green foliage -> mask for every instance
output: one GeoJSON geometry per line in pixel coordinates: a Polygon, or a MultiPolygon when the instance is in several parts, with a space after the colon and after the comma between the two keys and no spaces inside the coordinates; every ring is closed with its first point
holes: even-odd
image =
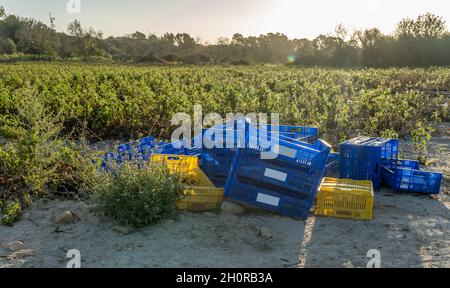
{"type": "Polygon", "coordinates": [[[1,219],[2,223],[9,226],[13,225],[13,223],[19,219],[22,214],[22,210],[20,200],[16,199],[12,201],[6,201],[6,203],[2,204],[0,208],[2,208],[2,213],[3,215],[1,219]]]}
{"type": "Polygon", "coordinates": [[[382,132],[380,136],[383,138],[390,139],[398,139],[398,133],[394,130],[390,129],[386,129],[386,130],[382,132]]]}
{"type": "Polygon", "coordinates": [[[94,154],[80,144],[76,145],[65,139],[59,138],[62,126],[57,115],[50,113],[41,99],[27,89],[21,89],[20,97],[14,108],[15,114],[0,114],[0,135],[7,136],[7,142],[0,146],[0,198],[3,202],[4,223],[10,225],[17,219],[20,211],[30,206],[32,202],[32,194],[36,197],[44,197],[51,193],[55,194],[60,190],[68,192],[78,192],[79,186],[96,172],[91,160],[95,158],[94,154]]]}
{"type": "Polygon", "coordinates": [[[12,137],[18,131],[13,131],[23,117],[19,110],[29,113],[23,94],[28,93],[45,104],[46,113],[56,116],[62,123],[64,133],[78,132],[79,123],[86,123],[87,128],[102,137],[114,138],[120,136],[134,139],[141,130],[156,136],[171,136],[170,120],[174,114],[180,112],[193,113],[194,104],[202,104],[204,114],[218,111],[223,116],[229,112],[279,112],[283,124],[317,126],[326,140],[333,143],[361,134],[378,136],[388,130],[396,131],[399,137],[410,136],[420,122],[428,126],[439,119],[443,98],[436,97],[429,93],[438,87],[450,87],[450,70],[443,68],[417,69],[377,69],[349,70],[310,68],[300,69],[280,66],[198,67],[137,67],[125,66],[64,64],[19,64],[15,65],[0,65],[0,119],[9,123],[1,132],[12,137]]]}
{"type": "Polygon", "coordinates": [[[15,54],[16,52],[16,45],[12,39],[8,38],[6,39],[0,39],[0,54],[9,54],[7,55],[15,54]]]}
{"type": "Polygon", "coordinates": [[[431,132],[434,130],[430,127],[427,127],[420,121],[416,123],[416,129],[411,132],[412,139],[414,143],[414,146],[419,155],[418,154],[418,159],[422,164],[427,165],[427,157],[423,154],[426,150],[427,146],[427,142],[431,140],[431,132]]]}
{"type": "Polygon", "coordinates": [[[14,139],[0,148],[0,153],[4,156],[0,161],[0,174],[10,177],[23,176],[28,186],[36,193],[43,193],[44,186],[61,177],[60,176],[56,166],[66,164],[70,159],[70,152],[68,152],[64,142],[58,138],[62,126],[56,122],[58,117],[48,112],[41,100],[30,91],[25,89],[21,91],[21,97],[16,106],[16,114],[10,115],[3,115],[0,119],[0,133],[8,137],[14,139]]]}
{"type": "Polygon", "coordinates": [[[101,208],[105,214],[113,219],[118,220],[121,224],[136,227],[140,227],[155,223],[160,220],[169,215],[175,210],[177,201],[182,196],[181,181],[180,176],[169,173],[168,168],[158,165],[149,165],[143,168],[138,167],[131,164],[126,164],[115,168],[114,174],[104,171],[100,171],[84,183],[87,190],[99,201],[101,208]]]}

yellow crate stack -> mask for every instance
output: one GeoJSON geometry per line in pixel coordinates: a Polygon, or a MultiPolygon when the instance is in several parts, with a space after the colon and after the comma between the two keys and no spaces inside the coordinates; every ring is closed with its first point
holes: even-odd
{"type": "Polygon", "coordinates": [[[316,213],[317,215],[364,220],[371,220],[373,216],[372,214],[373,209],[374,197],[373,185],[371,181],[364,181],[345,179],[337,179],[324,177],[318,191],[316,213]]]}
{"type": "Polygon", "coordinates": [[[183,178],[183,182],[188,183],[183,187],[184,197],[177,204],[178,209],[194,212],[210,211],[219,209],[223,200],[224,192],[224,188],[216,188],[213,184],[200,168],[198,162],[198,158],[194,156],[166,155],[160,154],[155,154],[151,156],[151,163],[164,163],[167,165],[171,172],[180,174],[183,178]]]}

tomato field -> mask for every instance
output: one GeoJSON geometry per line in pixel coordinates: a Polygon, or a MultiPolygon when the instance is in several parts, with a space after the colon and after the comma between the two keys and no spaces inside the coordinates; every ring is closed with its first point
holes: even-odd
{"type": "Polygon", "coordinates": [[[62,122],[66,133],[77,132],[82,127],[88,128],[93,134],[102,138],[126,137],[133,138],[139,133],[149,133],[159,136],[167,136],[171,129],[170,120],[173,114],[179,112],[192,113],[194,104],[202,105],[203,113],[214,112],[222,114],[229,112],[279,112],[282,124],[318,126],[322,137],[333,143],[360,134],[409,136],[419,133],[428,133],[430,124],[448,118],[445,104],[448,99],[438,91],[448,91],[450,84],[450,68],[409,69],[405,68],[350,70],[315,68],[300,68],[284,66],[267,65],[244,67],[198,66],[150,67],[102,65],[25,63],[0,66],[0,115],[5,122],[17,112],[17,106],[25,99],[24,95],[38,99],[43,102],[49,113],[62,122]]]}

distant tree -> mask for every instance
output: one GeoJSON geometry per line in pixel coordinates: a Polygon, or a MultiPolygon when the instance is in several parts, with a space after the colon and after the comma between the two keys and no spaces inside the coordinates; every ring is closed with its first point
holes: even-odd
{"type": "Polygon", "coordinates": [[[40,22],[33,20],[27,20],[25,26],[16,33],[16,37],[17,39],[16,44],[19,51],[27,54],[50,55],[56,55],[60,43],[55,31],[50,28],[46,25],[40,22]]]}
{"type": "Polygon", "coordinates": [[[166,41],[172,45],[175,45],[175,35],[172,33],[165,33],[162,38],[162,39],[166,41]]]}
{"type": "Polygon", "coordinates": [[[74,20],[74,22],[70,23],[67,28],[69,35],[73,37],[73,40],[70,45],[73,46],[72,53],[75,56],[87,57],[90,56],[107,56],[104,50],[100,48],[100,41],[103,37],[103,33],[100,31],[96,31],[91,27],[86,29],[82,28],[82,26],[79,20],[74,20]]]}
{"type": "Polygon", "coordinates": [[[16,46],[13,40],[9,38],[5,39],[0,39],[0,54],[12,54],[16,53],[16,46]]]}
{"type": "Polygon", "coordinates": [[[74,37],[78,37],[80,38],[84,36],[84,31],[79,20],[74,20],[73,22],[69,24],[67,29],[69,34],[70,35],[74,37]]]}
{"type": "Polygon", "coordinates": [[[145,34],[138,31],[137,31],[131,35],[131,38],[135,40],[143,40],[147,39],[146,35],[145,34]]]}
{"type": "Polygon", "coordinates": [[[155,42],[160,40],[156,34],[149,34],[147,37],[148,40],[155,42]]]}
{"type": "Polygon", "coordinates": [[[353,40],[355,41],[362,50],[361,53],[361,64],[364,66],[378,66],[382,65],[382,59],[386,54],[387,51],[382,51],[382,43],[384,36],[379,29],[375,28],[367,29],[363,31],[356,31],[353,36],[353,40]]]}
{"type": "Polygon", "coordinates": [[[217,45],[223,46],[228,45],[230,44],[230,40],[226,37],[219,37],[216,42],[216,46],[217,45]]]}
{"type": "Polygon", "coordinates": [[[175,36],[175,44],[179,47],[183,49],[189,49],[195,47],[197,43],[196,44],[196,40],[186,33],[177,33],[175,36]]]}
{"type": "Polygon", "coordinates": [[[3,6],[0,6],[0,19],[4,18],[6,15],[5,10],[3,6]]]}
{"type": "Polygon", "coordinates": [[[231,44],[236,45],[244,45],[244,36],[241,34],[237,33],[232,36],[231,44]]]}
{"type": "Polygon", "coordinates": [[[340,24],[338,24],[335,29],[335,34],[337,39],[340,46],[343,46],[345,42],[348,35],[348,31],[342,23],[340,24]]]}

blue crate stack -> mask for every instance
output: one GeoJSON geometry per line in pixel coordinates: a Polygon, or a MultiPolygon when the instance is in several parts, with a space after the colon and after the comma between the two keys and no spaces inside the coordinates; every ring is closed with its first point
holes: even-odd
{"type": "Polygon", "coordinates": [[[288,216],[301,219],[307,218],[321,180],[331,146],[321,140],[313,144],[283,139],[276,139],[279,143],[273,146],[266,145],[259,139],[275,140],[265,134],[261,139],[259,130],[255,135],[248,135],[245,148],[239,149],[225,186],[225,196],[233,200],[259,207],[288,216]],[[272,155],[274,159],[264,159],[261,153],[268,153],[272,155]]]}
{"type": "MultiPolygon", "coordinates": [[[[204,129],[202,134],[208,140],[220,145],[224,148],[215,147],[211,148],[202,147],[201,168],[214,184],[219,187],[224,187],[230,171],[233,161],[237,154],[237,147],[245,147],[246,137],[249,137],[246,133],[252,129],[252,131],[259,131],[261,128],[268,133],[272,131],[273,125],[253,125],[244,119],[240,119],[235,121],[216,126],[209,129],[204,129]],[[226,143],[230,143],[233,148],[227,148],[226,143]],[[220,134],[222,144],[216,138],[220,134]],[[247,131],[243,133],[240,132],[247,131]]],[[[281,125],[276,134],[282,139],[295,141],[316,142],[317,138],[318,129],[314,127],[296,126],[291,126],[281,125]]]]}
{"type": "Polygon", "coordinates": [[[340,177],[343,178],[358,180],[370,180],[373,182],[374,188],[378,190],[381,185],[381,169],[382,159],[388,158],[393,159],[398,159],[398,140],[391,139],[364,137],[358,137],[340,144],[340,177]]]}

